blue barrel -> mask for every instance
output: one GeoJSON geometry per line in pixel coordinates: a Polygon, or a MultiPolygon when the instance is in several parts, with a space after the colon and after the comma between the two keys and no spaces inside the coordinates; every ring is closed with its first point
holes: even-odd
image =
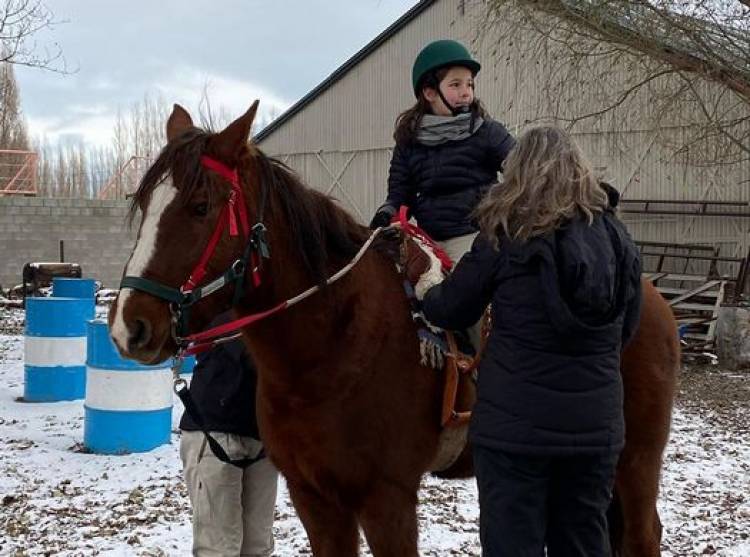
{"type": "Polygon", "coordinates": [[[192,375],[194,368],[196,364],[196,358],[193,354],[183,359],[180,368],[180,375],[192,375]]]}
{"type": "Polygon", "coordinates": [[[24,400],[31,402],[49,402],[81,399],[85,395],[87,335],[86,322],[93,318],[95,309],[93,299],[73,298],[36,298],[28,297],[26,301],[25,356],[24,379],[24,400]]]}
{"type": "Polygon", "coordinates": [[[54,277],[52,281],[52,297],[59,297],[82,298],[95,298],[95,283],[94,279],[86,278],[76,278],[54,277]]]}
{"type": "Polygon", "coordinates": [[[146,366],[121,358],[112,341],[107,323],[101,320],[91,320],[88,325],[88,350],[86,374],[87,385],[85,402],[84,445],[94,453],[103,454],[122,454],[148,451],[170,441],[172,418],[172,378],[169,360],[157,366],[146,366]]]}

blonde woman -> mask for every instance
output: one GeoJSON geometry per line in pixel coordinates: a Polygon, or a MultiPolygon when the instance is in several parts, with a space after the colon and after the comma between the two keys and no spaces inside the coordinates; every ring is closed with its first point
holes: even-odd
{"type": "Polygon", "coordinates": [[[636,328],[640,309],[640,263],[638,251],[612,209],[606,192],[594,177],[591,166],[567,133],[556,127],[548,126],[527,130],[505,161],[503,186],[492,189],[477,209],[480,235],[446,281],[425,292],[422,311],[436,325],[457,330],[477,321],[487,305],[492,302],[493,326],[479,372],[478,395],[470,429],[480,500],[480,534],[484,557],[542,556],[546,545],[549,556],[609,556],[608,536],[605,513],[609,504],[617,459],[624,442],[623,392],[619,370],[620,352],[636,328]]]}

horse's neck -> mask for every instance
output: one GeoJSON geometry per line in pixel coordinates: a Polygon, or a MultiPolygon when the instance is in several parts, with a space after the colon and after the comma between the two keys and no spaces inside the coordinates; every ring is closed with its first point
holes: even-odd
{"type": "MultiPolygon", "coordinates": [[[[298,380],[306,375],[318,373],[329,365],[340,349],[340,336],[337,332],[354,326],[355,315],[342,310],[346,300],[352,296],[351,287],[344,281],[327,287],[312,294],[302,302],[285,309],[247,329],[245,334],[261,375],[284,391],[296,385],[304,390],[298,380]]],[[[292,267],[278,265],[273,277],[273,293],[263,300],[263,305],[268,308],[277,306],[315,285],[292,267]]]]}
{"type": "MultiPolygon", "coordinates": [[[[357,296],[368,294],[357,291],[376,277],[353,278],[362,273],[358,265],[344,279],[311,295],[299,304],[282,311],[250,328],[247,332],[253,350],[277,367],[312,366],[330,359],[330,352],[336,348],[338,331],[346,327],[355,319],[351,309],[357,296]]],[[[302,188],[286,199],[278,188],[266,184],[268,198],[264,216],[270,251],[270,260],[265,261],[261,274],[262,283],[259,290],[249,286],[248,307],[243,309],[244,313],[264,311],[297,296],[316,285],[316,280],[301,259],[300,249],[304,249],[293,236],[293,230],[305,225],[304,219],[293,227],[285,220],[290,212],[285,209],[284,204],[302,202],[305,195],[316,195],[300,185],[286,183],[280,187],[302,188]]],[[[324,219],[313,224],[328,228],[324,237],[347,235],[350,239],[359,234],[366,235],[362,230],[352,228],[354,221],[328,200],[319,197],[303,201],[321,204],[307,217],[324,219]]],[[[349,256],[341,255],[342,249],[331,245],[321,246],[316,242],[311,251],[319,246],[328,251],[329,264],[325,275],[330,276],[349,262],[349,256]]],[[[262,191],[261,184],[251,184],[255,200],[262,191]]],[[[256,207],[251,207],[250,214],[257,214],[256,207]]],[[[272,172],[284,172],[274,168],[272,172]]]]}

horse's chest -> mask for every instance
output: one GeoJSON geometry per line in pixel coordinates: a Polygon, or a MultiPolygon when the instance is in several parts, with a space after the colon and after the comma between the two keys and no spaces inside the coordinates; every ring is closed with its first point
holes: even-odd
{"type": "Polygon", "coordinates": [[[341,432],[325,418],[326,414],[313,412],[307,409],[295,409],[287,405],[283,412],[270,408],[263,410],[259,409],[259,421],[264,442],[277,464],[285,473],[311,465],[318,466],[323,465],[336,450],[336,446],[341,438],[341,432]]]}

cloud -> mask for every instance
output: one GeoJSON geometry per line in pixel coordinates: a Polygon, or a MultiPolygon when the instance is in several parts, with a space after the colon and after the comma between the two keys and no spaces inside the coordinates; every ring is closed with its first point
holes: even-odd
{"type": "MultiPolygon", "coordinates": [[[[260,85],[226,76],[210,75],[200,69],[187,66],[182,66],[162,75],[149,90],[145,90],[139,98],[128,102],[102,101],[100,94],[98,102],[90,104],[78,102],[67,105],[55,115],[26,117],[31,137],[43,138],[52,143],[71,137],[80,138],[86,145],[93,146],[109,145],[112,141],[118,110],[124,115],[147,96],[155,97],[169,106],[178,102],[192,113],[196,122],[200,121],[201,102],[205,92],[210,103],[212,113],[217,120],[217,124],[224,124],[245,112],[256,98],[261,100],[257,120],[266,122],[289,107],[291,102],[277,97],[260,85]]],[[[100,86],[99,82],[91,84],[94,89],[100,86]]],[[[88,88],[83,86],[81,93],[88,88]]]]}
{"type": "Polygon", "coordinates": [[[27,122],[30,136],[38,140],[42,139],[53,144],[58,143],[81,142],[88,146],[94,146],[109,145],[112,140],[115,117],[109,113],[83,115],[78,116],[71,114],[64,117],[28,117],[27,122]]]}
{"type": "Polygon", "coordinates": [[[259,84],[226,76],[208,74],[200,69],[184,66],[177,69],[165,79],[156,84],[155,88],[164,99],[171,103],[175,102],[197,112],[205,91],[214,113],[225,113],[233,119],[246,111],[255,99],[260,99],[258,119],[262,120],[273,115],[277,115],[287,109],[292,103],[275,95],[259,84]]]}
{"type": "Polygon", "coordinates": [[[118,108],[126,114],[147,95],[160,97],[169,105],[177,101],[197,115],[200,98],[206,86],[213,110],[232,118],[244,112],[255,98],[261,99],[258,121],[264,122],[284,111],[417,1],[413,0],[287,0],[280,2],[229,0],[211,4],[194,0],[133,0],[127,3],[87,2],[80,0],[54,0],[56,18],[68,22],[39,32],[39,44],[59,43],[70,66],[77,68],[76,73],[64,75],[16,67],[23,108],[32,135],[46,134],[50,141],[67,134],[81,134],[88,144],[107,144],[112,136],[118,108]]]}

